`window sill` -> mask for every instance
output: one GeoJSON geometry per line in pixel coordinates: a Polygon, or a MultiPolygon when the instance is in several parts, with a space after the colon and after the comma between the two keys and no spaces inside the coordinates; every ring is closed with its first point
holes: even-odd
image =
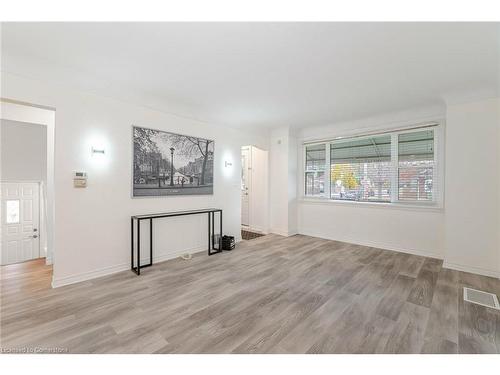
{"type": "Polygon", "coordinates": [[[420,211],[431,212],[444,212],[444,206],[437,204],[417,204],[395,203],[385,203],[367,202],[345,201],[336,200],[324,198],[302,197],[299,201],[299,203],[310,204],[331,205],[335,205],[348,207],[367,208],[393,209],[398,210],[420,211]]]}

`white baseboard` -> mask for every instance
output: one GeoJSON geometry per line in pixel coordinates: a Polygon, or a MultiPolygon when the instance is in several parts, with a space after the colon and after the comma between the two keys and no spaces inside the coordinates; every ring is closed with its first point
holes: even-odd
{"type": "Polygon", "coordinates": [[[52,288],[56,288],[68,285],[101,277],[124,271],[130,269],[130,262],[121,264],[107,267],[105,267],[92,271],[81,273],[76,275],[59,278],[53,278],[52,284],[52,288]]]}
{"type": "MultiPolygon", "coordinates": [[[[199,247],[196,247],[185,249],[161,253],[153,258],[154,263],[159,263],[168,260],[173,259],[182,255],[188,253],[192,254],[204,251],[207,251],[207,248],[202,246],[197,246],[199,247]]],[[[141,265],[147,264],[151,261],[149,261],[149,256],[145,256],[147,257],[141,258],[141,265]]]]}
{"type": "Polygon", "coordinates": [[[443,266],[443,268],[446,268],[463,272],[466,272],[480,275],[485,276],[497,278],[500,278],[500,272],[494,270],[486,269],[479,267],[468,266],[444,261],[443,266]]]}
{"type": "Polygon", "coordinates": [[[404,248],[390,244],[382,242],[361,240],[347,237],[338,237],[330,236],[310,231],[301,230],[299,233],[304,235],[321,238],[364,246],[377,248],[392,251],[411,254],[414,255],[440,259],[444,259],[443,255],[438,253],[423,251],[419,249],[409,248],[404,248]]]}
{"type": "Polygon", "coordinates": [[[270,230],[270,233],[276,234],[287,237],[292,236],[298,234],[298,232],[296,231],[289,231],[287,230],[274,228],[270,230]]]}
{"type": "Polygon", "coordinates": [[[288,232],[285,230],[283,230],[275,228],[271,228],[270,231],[270,233],[279,235],[284,236],[288,236],[288,232]]]}
{"type": "MultiPolygon", "coordinates": [[[[95,270],[61,278],[54,278],[52,282],[52,287],[55,288],[76,283],[93,279],[128,270],[130,270],[130,262],[129,262],[111,266],[105,267],[95,270]]],[[[200,247],[179,250],[161,254],[153,257],[154,263],[159,263],[168,260],[176,258],[183,254],[190,253],[196,253],[202,251],[206,251],[206,247],[200,247]]],[[[141,265],[149,263],[149,257],[144,257],[141,261],[141,265]]]]}

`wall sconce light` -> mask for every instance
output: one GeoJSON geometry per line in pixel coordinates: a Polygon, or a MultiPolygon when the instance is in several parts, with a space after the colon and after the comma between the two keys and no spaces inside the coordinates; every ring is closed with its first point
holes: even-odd
{"type": "Polygon", "coordinates": [[[93,146],[92,146],[91,150],[92,156],[97,155],[95,154],[100,155],[104,155],[105,153],[105,152],[104,148],[97,148],[93,146]]]}
{"type": "Polygon", "coordinates": [[[231,167],[232,165],[232,163],[227,161],[225,161],[225,167],[228,168],[226,167],[231,167]]]}
{"type": "Polygon", "coordinates": [[[81,149],[81,159],[82,163],[80,167],[85,168],[91,172],[95,172],[99,170],[106,170],[113,163],[113,144],[109,142],[106,136],[97,132],[93,134],[91,132],[85,139],[81,149]]]}

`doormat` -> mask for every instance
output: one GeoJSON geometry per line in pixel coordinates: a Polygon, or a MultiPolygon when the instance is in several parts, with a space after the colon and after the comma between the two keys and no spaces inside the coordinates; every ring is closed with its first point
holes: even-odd
{"type": "Polygon", "coordinates": [[[249,240],[264,236],[262,235],[264,234],[249,231],[243,230],[241,230],[241,235],[243,240],[249,240]]]}

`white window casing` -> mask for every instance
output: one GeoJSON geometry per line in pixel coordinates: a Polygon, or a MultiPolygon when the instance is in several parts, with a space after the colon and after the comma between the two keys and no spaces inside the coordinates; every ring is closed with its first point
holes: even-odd
{"type": "Polygon", "coordinates": [[[400,129],[368,132],[348,136],[303,143],[303,159],[301,163],[303,170],[301,183],[303,200],[319,202],[363,205],[428,208],[442,208],[444,199],[444,127],[442,122],[433,122],[400,129]],[[338,177],[336,181],[331,181],[332,174],[338,177]]]}

